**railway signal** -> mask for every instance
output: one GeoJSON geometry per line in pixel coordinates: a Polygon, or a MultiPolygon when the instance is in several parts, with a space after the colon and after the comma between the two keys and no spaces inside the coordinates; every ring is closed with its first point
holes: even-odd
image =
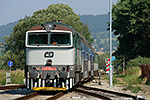
{"type": "Polygon", "coordinates": [[[109,73],[110,63],[110,59],[109,58],[105,58],[106,68],[106,73],[109,73]]]}

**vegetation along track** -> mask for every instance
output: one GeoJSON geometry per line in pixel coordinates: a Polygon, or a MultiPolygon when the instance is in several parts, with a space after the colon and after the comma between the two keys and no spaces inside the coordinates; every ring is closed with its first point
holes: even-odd
{"type": "MultiPolygon", "coordinates": [[[[121,93],[107,90],[90,87],[84,86],[79,86],[79,88],[73,90],[75,91],[87,94],[93,96],[103,99],[110,100],[119,98],[123,99],[123,97],[126,98],[132,98],[133,100],[137,100],[137,97],[132,95],[121,93]],[[94,92],[95,91],[97,92],[94,92]]],[[[146,99],[141,98],[138,98],[138,100],[144,100],[146,99]]]]}

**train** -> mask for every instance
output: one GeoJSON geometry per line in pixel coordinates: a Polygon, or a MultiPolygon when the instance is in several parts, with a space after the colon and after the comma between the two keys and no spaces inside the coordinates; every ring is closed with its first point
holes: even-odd
{"type": "Polygon", "coordinates": [[[61,21],[50,21],[52,22],[43,23],[33,27],[27,30],[26,35],[25,43],[26,49],[26,59],[25,72],[25,76],[26,84],[27,88],[36,91],[65,91],[70,89],[76,84],[82,80],[87,78],[90,77],[94,76],[95,73],[98,72],[99,62],[99,56],[96,52],[92,47],[90,43],[75,30],[70,25],[62,23],[61,21]]]}

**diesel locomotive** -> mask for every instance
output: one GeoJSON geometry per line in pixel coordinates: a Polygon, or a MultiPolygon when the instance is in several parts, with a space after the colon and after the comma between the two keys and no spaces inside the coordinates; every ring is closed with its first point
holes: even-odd
{"type": "Polygon", "coordinates": [[[84,79],[94,75],[94,73],[98,71],[98,62],[99,57],[98,55],[91,46],[89,42],[84,38],[75,30],[70,26],[66,24],[59,22],[54,21],[56,22],[49,22],[38,25],[29,29],[26,33],[26,40],[25,44],[26,48],[26,62],[25,71],[26,85],[28,89],[31,89],[37,91],[63,91],[68,90],[70,89],[82,79],[84,79]]]}

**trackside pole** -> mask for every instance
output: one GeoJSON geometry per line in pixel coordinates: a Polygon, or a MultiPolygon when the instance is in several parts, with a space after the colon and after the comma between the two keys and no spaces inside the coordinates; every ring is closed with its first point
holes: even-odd
{"type": "Polygon", "coordinates": [[[98,72],[99,80],[99,85],[101,85],[100,79],[100,75],[101,75],[100,71],[98,72]]]}
{"type": "Polygon", "coordinates": [[[110,0],[109,4],[110,2],[110,64],[109,68],[110,66],[109,71],[109,85],[111,88],[112,84],[112,67],[111,63],[112,53],[112,0],[110,0]]]}

